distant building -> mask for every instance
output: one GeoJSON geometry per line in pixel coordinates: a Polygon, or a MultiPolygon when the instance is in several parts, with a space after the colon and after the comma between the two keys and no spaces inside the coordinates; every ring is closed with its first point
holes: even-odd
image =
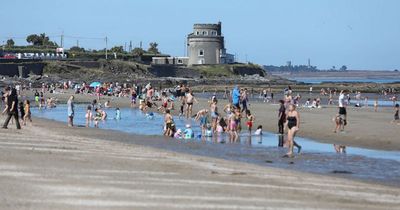
{"type": "Polygon", "coordinates": [[[187,65],[216,64],[227,64],[235,62],[235,55],[226,53],[224,43],[224,37],[221,30],[221,21],[216,24],[194,24],[193,30],[194,31],[187,36],[187,47],[188,57],[160,57],[162,56],[152,58],[152,64],[159,65],[187,65]]]}
{"type": "Polygon", "coordinates": [[[187,57],[153,57],[152,60],[152,64],[157,65],[183,65],[187,66],[189,58],[187,57]]]}
{"type": "Polygon", "coordinates": [[[234,63],[234,56],[226,53],[226,50],[224,44],[224,37],[221,30],[221,22],[218,22],[218,24],[194,24],[193,33],[189,34],[187,38],[189,60],[188,65],[203,64],[215,64],[234,63]]]}

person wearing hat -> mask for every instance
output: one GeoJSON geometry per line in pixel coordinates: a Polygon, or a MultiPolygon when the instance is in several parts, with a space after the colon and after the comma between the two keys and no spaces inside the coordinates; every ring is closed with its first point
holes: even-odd
{"type": "Polygon", "coordinates": [[[187,123],[186,128],[184,131],[184,139],[190,139],[194,138],[194,133],[192,129],[190,124],[188,124],[187,123]]]}

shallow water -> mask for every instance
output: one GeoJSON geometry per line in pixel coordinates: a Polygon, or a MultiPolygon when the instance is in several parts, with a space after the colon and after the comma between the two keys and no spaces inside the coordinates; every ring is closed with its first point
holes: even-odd
{"type": "Polygon", "coordinates": [[[392,79],[388,78],[375,79],[369,78],[357,78],[353,77],[347,78],[340,78],[336,77],[330,78],[323,77],[325,78],[318,77],[312,78],[314,77],[294,77],[288,79],[295,80],[301,82],[313,84],[318,84],[326,82],[337,83],[391,83],[400,82],[400,79],[396,78],[392,79]]]}
{"type": "MultiPolygon", "coordinates": [[[[346,154],[337,154],[334,149],[333,145],[321,143],[306,138],[296,137],[296,142],[302,146],[302,153],[293,159],[280,158],[286,153],[286,148],[278,147],[279,141],[284,137],[268,132],[264,132],[262,136],[249,135],[246,131],[240,134],[240,143],[229,143],[226,135],[219,137],[188,140],[182,140],[172,139],[167,143],[159,144],[152,142],[153,146],[200,155],[217,157],[265,165],[266,164],[273,166],[326,174],[344,174],[351,177],[378,181],[386,183],[395,183],[400,186],[400,152],[395,152],[375,150],[351,147],[346,148],[346,154]]],[[[108,114],[108,120],[99,123],[101,129],[110,129],[134,134],[149,135],[162,135],[163,123],[163,116],[155,113],[153,119],[146,118],[146,115],[137,109],[121,108],[122,120],[117,120],[113,119],[115,115],[115,109],[105,109],[108,114]]],[[[66,105],[61,105],[56,108],[40,110],[36,109],[32,109],[33,116],[66,122],[66,105]]],[[[178,129],[184,130],[186,124],[191,124],[196,135],[201,133],[197,122],[192,120],[182,119],[175,117],[175,123],[178,129]]],[[[77,104],[74,117],[75,125],[84,126],[86,106],[77,104]]]]}

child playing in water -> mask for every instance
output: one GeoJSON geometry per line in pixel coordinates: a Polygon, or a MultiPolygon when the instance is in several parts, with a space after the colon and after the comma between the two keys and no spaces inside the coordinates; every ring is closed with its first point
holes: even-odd
{"type": "Polygon", "coordinates": [[[338,145],[334,144],[334,148],[337,153],[344,153],[345,155],[346,151],[346,146],[342,145],[338,145]]]}
{"type": "Polygon", "coordinates": [[[249,132],[250,134],[251,132],[254,121],[254,117],[251,113],[250,110],[246,110],[247,122],[247,124],[246,122],[249,132]]]}
{"type": "Polygon", "coordinates": [[[182,101],[181,106],[180,104],[180,109],[179,118],[185,115],[184,114],[185,101],[182,101]]]}
{"type": "Polygon", "coordinates": [[[146,113],[146,118],[151,120],[154,119],[154,113],[152,112],[148,112],[150,113],[146,113]]]}
{"type": "Polygon", "coordinates": [[[205,133],[205,137],[212,137],[213,131],[212,130],[212,126],[209,124],[207,124],[205,133]]]}
{"type": "Polygon", "coordinates": [[[117,120],[121,120],[121,113],[119,108],[118,107],[116,108],[115,119],[117,120]]]}
{"type": "Polygon", "coordinates": [[[187,123],[186,128],[184,131],[184,139],[190,139],[194,138],[194,133],[192,129],[190,124],[188,124],[187,123]]]}
{"type": "Polygon", "coordinates": [[[90,122],[93,118],[92,110],[92,106],[90,104],[87,108],[85,117],[86,121],[86,127],[89,127],[90,122]]]}
{"type": "Polygon", "coordinates": [[[238,127],[236,119],[236,115],[234,114],[232,114],[228,122],[229,122],[229,128],[230,138],[230,142],[234,142],[237,141],[238,137],[237,127],[238,127]]]}
{"type": "Polygon", "coordinates": [[[95,123],[94,125],[97,129],[99,127],[98,124],[101,119],[102,121],[102,114],[100,109],[96,108],[95,111],[96,115],[95,113],[95,117],[94,119],[95,123]]]}
{"type": "Polygon", "coordinates": [[[255,135],[259,136],[263,135],[262,130],[262,125],[259,125],[256,130],[254,134],[255,135]]]}
{"type": "Polygon", "coordinates": [[[174,135],[174,138],[179,139],[183,138],[182,137],[182,133],[181,129],[177,129],[177,130],[174,135]]]}
{"type": "Polygon", "coordinates": [[[336,126],[335,127],[334,131],[332,132],[336,133],[340,130],[341,131],[343,131],[343,119],[341,115],[340,114],[336,114],[336,115],[333,120],[334,121],[336,126]]]}

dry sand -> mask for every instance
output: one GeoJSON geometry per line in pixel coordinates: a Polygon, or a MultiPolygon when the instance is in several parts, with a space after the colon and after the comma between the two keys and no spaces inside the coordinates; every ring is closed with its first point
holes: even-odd
{"type": "MultiPolygon", "coordinates": [[[[67,128],[65,124],[46,120],[35,119],[34,124],[17,131],[12,124],[8,130],[0,129],[0,209],[169,209],[397,209],[400,205],[400,189],[392,187],[337,178],[266,167],[205,157],[183,154],[113,141],[124,136],[114,132],[99,129],[67,128]]],[[[130,135],[130,138],[162,138],[160,137],[141,137],[130,135]]],[[[5,117],[0,117],[1,123],[5,117]]]]}

